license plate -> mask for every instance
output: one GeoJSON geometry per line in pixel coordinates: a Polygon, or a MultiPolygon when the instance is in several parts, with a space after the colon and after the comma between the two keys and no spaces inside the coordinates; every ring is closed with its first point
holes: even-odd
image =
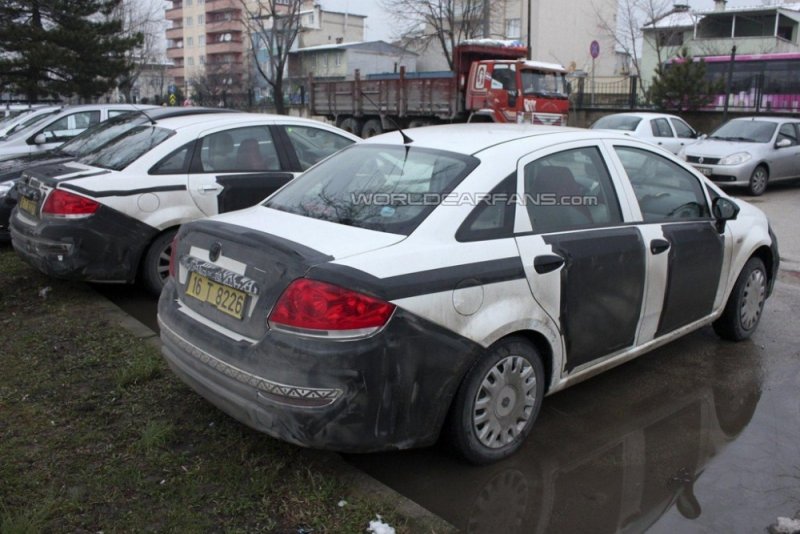
{"type": "Polygon", "coordinates": [[[712,172],[711,168],[703,167],[696,167],[697,170],[706,176],[710,176],[712,173],[712,172]]]}
{"type": "Polygon", "coordinates": [[[186,294],[203,302],[209,303],[217,309],[222,312],[238,319],[242,319],[247,298],[247,294],[243,292],[222,284],[213,281],[206,277],[195,272],[191,272],[186,289],[186,294]]]}
{"type": "Polygon", "coordinates": [[[34,201],[24,196],[19,198],[19,207],[23,210],[34,216],[36,215],[38,204],[34,201]]]}

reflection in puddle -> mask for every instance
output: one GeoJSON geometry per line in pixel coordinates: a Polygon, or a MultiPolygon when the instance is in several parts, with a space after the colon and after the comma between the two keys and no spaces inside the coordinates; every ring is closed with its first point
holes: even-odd
{"type": "Polygon", "coordinates": [[[446,451],[438,449],[346,457],[350,462],[467,532],[643,532],[674,506],[683,517],[694,520],[703,514],[703,503],[694,495],[694,485],[709,462],[749,424],[761,395],[761,373],[758,357],[752,345],[717,344],[707,333],[697,333],[634,362],[545,400],[543,411],[530,438],[520,452],[505,461],[485,467],[468,466],[453,459],[446,451]]]}

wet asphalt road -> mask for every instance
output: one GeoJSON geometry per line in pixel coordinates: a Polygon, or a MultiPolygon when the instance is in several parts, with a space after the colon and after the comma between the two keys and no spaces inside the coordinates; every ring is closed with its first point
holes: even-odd
{"type": "MultiPolygon", "coordinates": [[[[533,432],[521,451],[508,460],[486,467],[469,467],[451,458],[444,447],[393,453],[346,456],[349,462],[467,532],[643,532],[762,532],[779,518],[800,515],[800,273],[782,272],[754,338],[738,344],[719,341],[710,326],[609,372],[547,398],[533,432]]],[[[799,225],[800,187],[776,187],[755,203],[771,216],[787,266],[794,267],[800,256],[799,225]]],[[[142,322],[155,329],[155,299],[145,295],[139,287],[97,286],[98,290],[142,322]]]]}

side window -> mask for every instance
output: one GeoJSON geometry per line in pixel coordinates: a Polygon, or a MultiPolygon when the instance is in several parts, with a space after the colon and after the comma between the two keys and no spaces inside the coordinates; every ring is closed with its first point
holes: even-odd
{"type": "Polygon", "coordinates": [[[331,132],[322,129],[311,127],[291,125],[286,125],[285,130],[290,141],[300,162],[302,170],[306,170],[319,161],[332,154],[353,143],[351,140],[331,132]]]}
{"type": "Polygon", "coordinates": [[[659,118],[651,120],[651,126],[652,132],[655,137],[673,137],[673,134],[669,125],[668,121],[664,118],[659,118]]]}
{"type": "Polygon", "coordinates": [[[190,143],[176,150],[164,158],[151,168],[149,174],[161,175],[162,174],[174,174],[187,173],[188,169],[189,157],[193,143],[190,143]]]}
{"type": "Polygon", "coordinates": [[[108,113],[108,117],[111,118],[122,115],[130,113],[134,113],[133,112],[132,110],[109,110],[108,113]]]}
{"type": "Polygon", "coordinates": [[[623,165],[632,185],[645,222],[656,222],[685,219],[709,218],[710,212],[699,179],[675,163],[655,153],[642,149],[617,146],[615,149],[623,165]]]}
{"type": "Polygon", "coordinates": [[[56,142],[65,141],[74,137],[89,127],[100,122],[100,110],[79,112],[65,116],[46,127],[42,132],[45,136],[48,142],[56,142]]]}
{"type": "Polygon", "coordinates": [[[798,141],[795,126],[793,123],[785,123],[780,127],[776,141],[780,141],[786,139],[790,140],[792,145],[793,146],[798,144],[798,141]]]}
{"type": "Polygon", "coordinates": [[[602,227],[622,222],[621,212],[609,173],[598,147],[587,147],[557,153],[541,158],[526,165],[524,170],[525,204],[534,232],[539,233],[548,233],[580,228],[602,227]]]}
{"type": "Polygon", "coordinates": [[[265,125],[228,130],[211,134],[202,139],[200,157],[202,172],[237,172],[270,171],[280,170],[280,164],[270,131],[265,125]]]}
{"type": "Polygon", "coordinates": [[[684,122],[682,120],[673,118],[671,121],[676,133],[678,138],[694,138],[695,134],[691,127],[690,127],[684,122]]]}
{"type": "Polygon", "coordinates": [[[456,234],[456,239],[461,242],[474,241],[481,241],[509,237],[513,236],[514,224],[515,204],[512,199],[516,189],[516,172],[506,178],[493,190],[487,198],[483,198],[467,217],[460,227],[456,234]]]}

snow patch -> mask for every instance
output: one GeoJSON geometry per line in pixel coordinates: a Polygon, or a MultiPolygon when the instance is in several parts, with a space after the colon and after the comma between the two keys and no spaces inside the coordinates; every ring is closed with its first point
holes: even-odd
{"type": "Polygon", "coordinates": [[[784,517],[777,517],[777,523],[772,526],[771,531],[776,534],[795,534],[800,533],[800,519],[792,519],[784,517]]]}
{"type": "Polygon", "coordinates": [[[395,534],[395,529],[389,525],[383,522],[381,516],[376,514],[376,519],[369,522],[369,526],[367,532],[374,534],[395,534]]]}

